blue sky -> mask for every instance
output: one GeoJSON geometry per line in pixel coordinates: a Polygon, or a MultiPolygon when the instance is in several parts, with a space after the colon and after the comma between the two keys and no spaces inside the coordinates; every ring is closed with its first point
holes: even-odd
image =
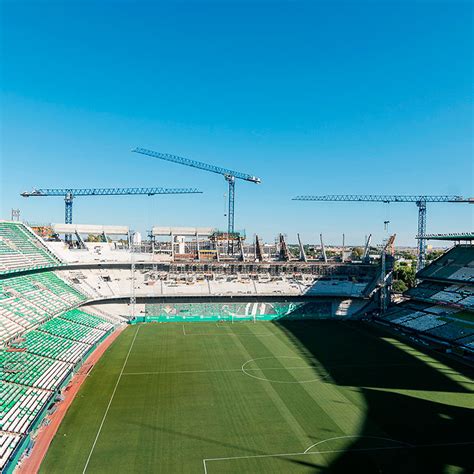
{"type": "MultiPolygon", "coordinates": [[[[1,0],[1,218],[9,218],[11,207],[19,207],[25,220],[36,222],[63,222],[64,204],[60,198],[20,198],[19,193],[34,187],[195,186],[206,192],[201,195],[140,197],[76,198],[74,221],[81,223],[125,224],[142,231],[154,225],[198,225],[225,228],[225,181],[219,176],[131,153],[130,148],[140,146],[200,160],[260,176],[263,184],[236,183],[236,227],[269,240],[282,231],[294,242],[298,230],[306,241],[314,241],[321,231],[329,241],[339,242],[344,231],[349,242],[360,243],[368,232],[380,240],[384,237],[383,220],[389,220],[400,244],[414,244],[417,215],[415,204],[298,203],[290,200],[297,194],[379,193],[384,194],[451,194],[474,195],[472,94],[473,28],[472,3],[453,1],[346,2],[250,1],[41,1],[1,0]]],[[[436,204],[428,208],[428,232],[472,231],[474,205],[436,204]]]]}

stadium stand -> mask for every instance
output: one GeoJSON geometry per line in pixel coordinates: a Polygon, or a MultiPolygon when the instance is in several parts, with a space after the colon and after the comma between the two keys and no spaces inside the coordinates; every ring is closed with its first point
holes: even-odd
{"type": "Polygon", "coordinates": [[[1,417],[0,428],[1,431],[13,432],[23,434],[27,431],[28,427],[38,414],[50,396],[50,392],[36,389],[23,387],[13,384],[3,383],[0,387],[0,413],[1,417]]]}
{"type": "Polygon", "coordinates": [[[53,272],[46,272],[7,276],[0,280],[0,339],[3,346],[0,354],[0,473],[17,463],[18,457],[30,441],[30,433],[41,420],[60,390],[88,355],[114,328],[117,322],[109,315],[105,317],[75,308],[87,299],[85,295],[70,286],[53,272]]]}
{"type": "Polygon", "coordinates": [[[474,260],[474,246],[468,245],[457,245],[419,272],[416,276],[422,281],[416,286],[405,293],[409,300],[393,306],[384,314],[377,319],[403,330],[411,332],[430,340],[462,351],[470,357],[474,352],[474,284],[474,260]]]}
{"type": "Polygon", "coordinates": [[[12,455],[22,439],[21,435],[6,433],[0,433],[0,469],[6,465],[9,459],[12,455]]]}
{"type": "Polygon", "coordinates": [[[0,274],[5,274],[28,270],[56,267],[62,265],[61,261],[49,250],[39,238],[22,223],[14,222],[0,221],[0,274]]]}
{"type": "Polygon", "coordinates": [[[66,363],[50,358],[43,357],[30,353],[10,352],[5,358],[2,364],[4,368],[2,375],[2,381],[6,382],[10,382],[22,385],[50,390],[52,390],[60,384],[66,377],[70,370],[70,365],[66,363]]]}
{"type": "Polygon", "coordinates": [[[425,281],[410,290],[405,294],[418,301],[423,301],[435,303],[443,303],[454,304],[467,309],[474,309],[474,285],[468,284],[456,284],[425,281]]]}
{"type": "MultiPolygon", "coordinates": [[[[363,298],[365,289],[372,280],[374,276],[355,278],[336,278],[307,276],[297,279],[290,275],[275,277],[261,275],[257,278],[251,278],[247,275],[242,275],[231,278],[216,275],[212,278],[198,277],[197,273],[192,271],[182,274],[162,273],[148,269],[141,269],[136,271],[135,279],[136,283],[135,292],[135,297],[232,295],[236,294],[259,295],[297,295],[320,296],[340,296],[356,298],[363,298]]],[[[60,275],[66,279],[76,288],[94,300],[131,296],[131,274],[129,268],[109,268],[70,269],[61,270],[60,275]]]]}
{"type": "Polygon", "coordinates": [[[432,280],[469,282],[474,281],[474,257],[473,246],[469,245],[457,245],[444,254],[418,273],[418,278],[425,280],[432,280]]]}
{"type": "Polygon", "coordinates": [[[14,336],[42,322],[83,302],[87,299],[82,293],[68,285],[53,272],[44,272],[35,274],[15,276],[0,280],[0,340],[4,340],[14,336]]]}

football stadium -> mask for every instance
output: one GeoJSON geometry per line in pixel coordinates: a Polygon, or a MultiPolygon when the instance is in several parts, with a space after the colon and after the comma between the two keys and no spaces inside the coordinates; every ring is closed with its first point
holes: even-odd
{"type": "Polygon", "coordinates": [[[394,237],[377,247],[369,246],[359,260],[346,256],[344,248],[332,254],[322,246],[310,259],[303,244],[294,251],[283,236],[268,245],[257,237],[247,245],[242,237],[206,228],[154,228],[151,240],[138,243],[127,227],[71,224],[32,225],[14,220],[0,222],[0,327],[2,342],[0,461],[3,473],[194,472],[208,474],[231,472],[280,473],[325,472],[469,472],[473,465],[474,255],[473,234],[432,236],[449,242],[449,249],[417,272],[417,284],[394,302],[391,292],[394,237]]]}
{"type": "Polygon", "coordinates": [[[474,115],[473,111],[474,1],[464,0],[0,0],[0,474],[474,474],[474,115]]]}

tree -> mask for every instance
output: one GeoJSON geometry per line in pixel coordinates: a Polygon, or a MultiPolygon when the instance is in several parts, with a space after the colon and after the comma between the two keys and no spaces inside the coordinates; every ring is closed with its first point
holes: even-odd
{"type": "Polygon", "coordinates": [[[392,288],[394,292],[398,293],[402,293],[408,290],[408,287],[404,281],[400,280],[395,280],[393,283],[392,288]]]}
{"type": "Polygon", "coordinates": [[[428,252],[426,256],[427,263],[428,263],[436,259],[446,252],[444,251],[446,250],[432,250],[428,252]]]}
{"type": "Polygon", "coordinates": [[[407,288],[407,289],[411,288],[415,285],[416,277],[416,271],[414,261],[409,262],[396,262],[393,274],[394,280],[403,282],[407,288]]]}
{"type": "Polygon", "coordinates": [[[364,251],[362,247],[354,247],[352,250],[352,258],[356,260],[360,260],[362,258],[364,251]]]}
{"type": "Polygon", "coordinates": [[[101,236],[99,235],[89,234],[86,239],[85,241],[88,242],[92,242],[96,243],[97,242],[101,242],[101,236]]]}

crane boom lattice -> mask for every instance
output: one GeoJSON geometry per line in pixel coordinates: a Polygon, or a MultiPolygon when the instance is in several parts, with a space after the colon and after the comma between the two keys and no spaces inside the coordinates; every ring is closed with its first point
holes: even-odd
{"type": "MultiPolygon", "coordinates": [[[[189,194],[202,193],[197,188],[175,188],[153,187],[144,187],[122,188],[115,187],[113,188],[46,188],[34,189],[30,192],[23,192],[20,196],[27,197],[47,197],[56,196],[64,197],[65,205],[65,224],[72,224],[73,218],[73,201],[76,196],[112,196],[135,195],[144,195],[151,196],[159,194],[189,194]]],[[[66,235],[66,241],[72,236],[66,235]]]]}
{"type": "MultiPolygon", "coordinates": [[[[190,159],[170,154],[158,152],[144,148],[137,147],[131,150],[133,152],[149,156],[163,160],[187,166],[222,175],[228,183],[228,234],[230,235],[234,232],[235,224],[235,180],[238,179],[259,184],[261,183],[261,179],[255,176],[237,171],[232,170],[190,159]]],[[[230,247],[231,251],[232,253],[232,247],[230,247]]]]}
{"type": "Polygon", "coordinates": [[[418,234],[420,237],[418,243],[418,254],[417,269],[420,270],[424,267],[426,258],[426,239],[423,238],[426,233],[427,203],[465,203],[474,204],[474,198],[466,198],[456,195],[366,195],[341,194],[337,195],[303,195],[297,196],[292,200],[303,201],[347,202],[367,202],[396,203],[415,203],[418,208],[418,234]]]}

